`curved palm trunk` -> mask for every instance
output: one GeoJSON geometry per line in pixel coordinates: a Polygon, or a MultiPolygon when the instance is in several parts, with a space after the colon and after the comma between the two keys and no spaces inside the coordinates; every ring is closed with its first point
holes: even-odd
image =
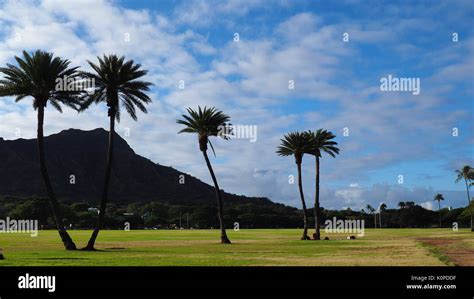
{"type": "Polygon", "coordinates": [[[440,202],[438,199],[439,211],[439,228],[441,228],[441,211],[440,206],[440,202]]]}
{"type": "Polygon", "coordinates": [[[471,228],[471,232],[474,232],[473,219],[473,215],[471,203],[470,198],[469,190],[469,186],[466,179],[463,180],[465,180],[466,188],[467,192],[468,200],[470,215],[471,228]]]}
{"type": "Polygon", "coordinates": [[[309,238],[307,235],[308,228],[307,221],[307,210],[305,202],[302,184],[301,164],[302,163],[297,163],[298,175],[298,184],[300,196],[302,203],[303,213],[304,227],[303,234],[301,240],[308,240],[309,238]]]}
{"type": "Polygon", "coordinates": [[[103,228],[104,220],[106,211],[106,207],[108,199],[108,192],[111,174],[113,158],[114,137],[115,133],[115,115],[113,112],[110,116],[110,124],[108,144],[108,152],[106,168],[105,179],[104,183],[102,196],[100,204],[98,221],[91,236],[87,245],[83,250],[95,250],[94,248],[95,242],[101,228],[103,228]]]}
{"type": "Polygon", "coordinates": [[[221,244],[222,243],[230,244],[231,242],[227,236],[224,224],[223,217],[223,202],[217,180],[207,154],[207,150],[203,150],[202,152],[213,181],[216,190],[216,194],[218,206],[218,217],[220,225],[221,240],[221,244]]]}
{"type": "Polygon", "coordinates": [[[37,138],[37,146],[40,169],[42,176],[45,188],[48,196],[56,226],[59,234],[66,250],[76,250],[76,246],[66,230],[64,226],[61,212],[59,203],[57,200],[52,187],[47,169],[46,164],[44,148],[44,138],[43,134],[44,116],[44,106],[40,105],[38,108],[38,112],[37,119],[38,117],[37,138]]]}
{"type": "Polygon", "coordinates": [[[320,229],[320,210],[319,193],[320,173],[320,169],[319,156],[316,155],[316,166],[315,164],[316,170],[316,180],[315,201],[314,211],[315,225],[315,233],[312,237],[316,240],[321,240],[320,229]]]}

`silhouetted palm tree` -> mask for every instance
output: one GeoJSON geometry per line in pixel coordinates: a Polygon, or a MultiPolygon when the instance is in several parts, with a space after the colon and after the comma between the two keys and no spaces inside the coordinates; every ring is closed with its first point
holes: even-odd
{"type": "Polygon", "coordinates": [[[220,225],[221,243],[231,243],[226,233],[223,214],[223,202],[218,183],[211,164],[207,154],[208,144],[210,145],[214,153],[215,154],[212,144],[208,138],[212,136],[218,136],[226,140],[229,139],[230,129],[228,122],[230,121],[230,117],[213,107],[209,108],[205,107],[202,109],[198,105],[198,110],[196,111],[190,108],[187,108],[188,115],[182,115],[183,119],[178,119],[177,123],[185,126],[186,127],[177,133],[194,133],[198,135],[199,148],[203,154],[205,160],[213,181],[215,189],[218,207],[218,217],[220,225]]]}
{"type": "Polygon", "coordinates": [[[472,184],[472,181],[474,181],[474,168],[468,165],[466,165],[460,170],[456,170],[457,175],[456,182],[456,183],[463,179],[465,182],[467,194],[468,202],[468,206],[470,213],[471,227],[471,231],[474,232],[473,219],[473,215],[471,203],[470,198],[469,189],[472,184]]]}
{"type": "Polygon", "coordinates": [[[16,96],[16,102],[28,97],[33,97],[33,107],[37,112],[37,147],[40,169],[46,191],[48,196],[56,226],[62,241],[67,250],[75,250],[76,246],[66,230],[64,225],[59,203],[54,192],[47,169],[44,147],[44,137],[43,133],[44,117],[44,111],[48,103],[60,112],[62,112],[61,104],[76,109],[79,102],[77,96],[81,91],[65,88],[57,89],[57,84],[65,79],[69,79],[73,80],[77,78],[77,67],[69,68],[70,61],[55,57],[50,53],[38,50],[31,54],[23,50],[23,58],[14,56],[19,66],[7,64],[7,67],[0,68],[0,73],[4,73],[4,77],[0,82],[0,96],[16,96]]]}
{"type": "Polygon", "coordinates": [[[316,240],[320,240],[321,235],[320,234],[320,217],[319,185],[320,181],[320,158],[322,157],[322,153],[324,152],[335,158],[338,153],[339,155],[339,149],[337,146],[337,142],[331,140],[335,138],[335,136],[333,133],[326,130],[320,129],[315,132],[309,131],[308,133],[311,139],[312,139],[310,143],[312,147],[308,151],[307,153],[315,156],[315,200],[314,209],[315,229],[315,233],[312,237],[316,240]]]}
{"type": "Polygon", "coordinates": [[[304,196],[302,184],[302,179],[301,166],[304,153],[308,153],[310,149],[313,148],[312,144],[313,140],[310,135],[306,132],[303,133],[299,132],[293,132],[286,135],[281,140],[281,145],[278,147],[277,154],[281,156],[289,156],[293,155],[297,166],[298,176],[298,184],[300,196],[302,204],[303,212],[304,228],[303,233],[302,240],[308,240],[310,239],[307,234],[308,229],[307,218],[307,211],[304,196]]]}
{"type": "Polygon", "coordinates": [[[109,125],[108,150],[105,177],[102,195],[100,204],[98,220],[93,232],[87,245],[83,250],[94,250],[94,245],[100,230],[103,226],[108,198],[108,193],[113,161],[114,138],[115,132],[115,120],[120,121],[120,103],[132,118],[136,121],[137,119],[135,106],[144,113],[148,113],[145,105],[152,101],[146,93],[152,84],[138,79],[147,74],[147,70],[142,70],[140,64],[137,64],[132,60],[125,61],[125,56],[119,57],[115,55],[104,55],[103,58],[98,57],[98,65],[88,61],[94,72],[82,72],[82,77],[95,80],[95,88],[92,95],[87,95],[81,107],[80,111],[84,111],[93,103],[106,103],[108,108],[109,125]]]}
{"type": "Polygon", "coordinates": [[[440,201],[444,200],[444,198],[442,194],[436,194],[434,198],[435,201],[438,201],[439,209],[439,226],[441,229],[441,212],[440,201]]]}

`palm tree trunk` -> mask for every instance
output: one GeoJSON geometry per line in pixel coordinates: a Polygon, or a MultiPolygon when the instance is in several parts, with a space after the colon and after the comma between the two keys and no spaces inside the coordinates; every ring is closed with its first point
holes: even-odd
{"type": "Polygon", "coordinates": [[[217,180],[207,154],[207,150],[203,150],[202,152],[204,156],[205,160],[213,181],[216,191],[216,195],[218,206],[218,217],[220,225],[221,239],[221,243],[230,244],[231,242],[227,236],[224,223],[223,216],[223,202],[217,180]]]}
{"type": "Polygon", "coordinates": [[[473,215],[471,203],[470,198],[469,190],[469,186],[467,182],[467,181],[466,177],[464,180],[465,180],[466,187],[468,199],[469,209],[470,213],[471,227],[471,232],[474,232],[473,219],[473,215]]]}
{"type": "Polygon", "coordinates": [[[315,233],[313,237],[316,241],[321,239],[320,230],[320,210],[319,193],[320,173],[320,169],[319,156],[316,155],[316,166],[315,164],[316,170],[316,179],[315,200],[314,212],[315,226],[315,233]]]}
{"type": "Polygon", "coordinates": [[[48,196],[56,226],[59,234],[66,250],[76,250],[76,246],[66,230],[64,226],[59,204],[54,193],[47,169],[44,148],[44,136],[43,132],[44,118],[44,106],[39,105],[37,119],[38,117],[37,138],[37,146],[40,168],[45,188],[48,196]]]}
{"type": "Polygon", "coordinates": [[[377,225],[377,220],[376,222],[377,219],[376,214],[377,216],[376,211],[374,211],[374,228],[377,228],[376,223],[377,225]]]}
{"type": "Polygon", "coordinates": [[[441,229],[441,213],[440,206],[440,202],[438,199],[439,211],[439,226],[441,229]]]}
{"type": "Polygon", "coordinates": [[[302,184],[301,164],[302,163],[297,163],[298,175],[298,184],[300,196],[302,203],[303,212],[304,226],[303,234],[301,240],[308,240],[309,238],[307,235],[308,228],[307,221],[307,210],[305,202],[302,184]]]}
{"type": "Polygon", "coordinates": [[[108,199],[108,192],[110,181],[112,167],[113,157],[114,140],[115,130],[115,114],[113,113],[109,115],[110,119],[110,124],[108,144],[108,152],[106,168],[105,179],[104,183],[102,196],[100,204],[98,220],[96,225],[87,245],[83,250],[95,250],[94,245],[99,232],[103,227],[106,210],[106,207],[108,199]]]}

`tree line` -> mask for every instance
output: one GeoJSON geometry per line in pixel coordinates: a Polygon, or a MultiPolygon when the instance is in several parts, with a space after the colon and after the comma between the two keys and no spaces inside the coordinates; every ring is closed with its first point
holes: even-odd
{"type": "MultiPolygon", "coordinates": [[[[128,229],[204,229],[219,228],[219,222],[216,217],[217,209],[216,204],[174,204],[154,201],[148,203],[136,202],[122,205],[111,202],[108,206],[106,216],[104,220],[104,228],[121,230],[128,229]]],[[[390,209],[381,207],[378,211],[372,211],[367,207],[358,211],[349,209],[337,210],[327,210],[320,206],[320,217],[322,229],[326,220],[331,220],[335,217],[344,220],[351,220],[355,219],[364,220],[366,228],[428,228],[441,227],[445,228],[466,227],[470,225],[469,207],[452,209],[444,208],[437,211],[426,209],[410,201],[399,203],[397,208],[390,209]]],[[[243,202],[227,202],[223,220],[226,227],[241,229],[266,228],[278,229],[291,228],[301,228],[301,220],[302,210],[285,206],[281,204],[260,205],[243,202]]],[[[6,196],[0,198],[0,219],[37,219],[42,229],[55,229],[55,223],[48,205],[48,199],[39,197],[16,198],[6,196]]],[[[94,226],[97,216],[98,209],[86,202],[62,202],[60,205],[63,217],[63,223],[70,229],[88,229],[94,226]]],[[[308,217],[308,225],[314,227],[314,218],[308,217]]]]}

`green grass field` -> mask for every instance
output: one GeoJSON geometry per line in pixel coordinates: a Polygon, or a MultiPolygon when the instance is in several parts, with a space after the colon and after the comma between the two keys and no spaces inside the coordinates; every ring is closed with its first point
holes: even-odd
{"type": "MultiPolygon", "coordinates": [[[[219,230],[143,230],[121,231],[102,231],[99,236],[97,246],[98,252],[70,251],[63,250],[57,231],[40,231],[38,237],[34,238],[26,234],[0,234],[0,246],[6,259],[0,261],[0,265],[11,266],[417,266],[474,265],[474,234],[465,229],[455,232],[449,229],[365,229],[365,236],[354,240],[346,240],[347,234],[329,234],[330,240],[314,241],[300,241],[301,230],[291,229],[258,229],[254,230],[227,231],[233,244],[219,244],[219,230]]],[[[79,248],[86,244],[91,231],[69,231],[79,248]]]]}

